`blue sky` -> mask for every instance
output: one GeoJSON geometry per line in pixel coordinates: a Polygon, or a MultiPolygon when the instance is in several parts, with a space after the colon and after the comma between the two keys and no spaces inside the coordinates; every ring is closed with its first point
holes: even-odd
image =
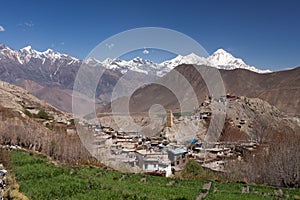
{"type": "MultiPolygon", "coordinates": [[[[279,1],[263,0],[259,1],[222,0],[217,1],[201,0],[195,1],[187,0],[183,1],[167,0],[136,1],[132,0],[124,1],[88,1],[52,0],[32,1],[0,0],[1,9],[0,16],[0,41],[14,49],[18,49],[31,44],[35,50],[43,51],[49,48],[83,59],[98,44],[109,37],[120,32],[139,27],[162,27],[172,29],[183,33],[191,37],[201,44],[210,54],[219,48],[223,48],[237,57],[241,58],[248,64],[264,69],[276,70],[300,66],[300,1],[296,0],[279,1]]],[[[158,59],[162,58],[150,52],[149,54],[139,54],[148,58],[158,59]]]]}

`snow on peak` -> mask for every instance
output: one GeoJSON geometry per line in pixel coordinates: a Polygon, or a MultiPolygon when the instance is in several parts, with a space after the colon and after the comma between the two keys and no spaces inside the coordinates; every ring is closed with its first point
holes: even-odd
{"type": "Polygon", "coordinates": [[[0,43],[0,51],[11,51],[11,49],[4,44],[2,43],[0,43]]]}
{"type": "Polygon", "coordinates": [[[58,52],[52,49],[48,49],[45,51],[41,53],[44,55],[44,56],[49,58],[53,60],[64,59],[72,60],[68,63],[71,64],[75,62],[80,62],[80,60],[76,58],[63,53],[58,52]]]}
{"type": "Polygon", "coordinates": [[[250,66],[246,64],[243,60],[239,58],[235,58],[234,56],[223,49],[219,49],[216,51],[210,56],[207,59],[207,60],[213,68],[214,67],[221,69],[230,70],[236,69],[238,68],[245,69],[259,73],[268,73],[272,71],[268,70],[262,70],[258,69],[253,66],[250,66]]]}
{"type": "Polygon", "coordinates": [[[28,45],[30,46],[27,46],[19,50],[20,52],[31,55],[35,57],[38,57],[36,56],[41,54],[41,52],[37,51],[32,48],[32,46],[28,45]]]}
{"type": "Polygon", "coordinates": [[[149,60],[144,59],[139,57],[137,57],[135,58],[130,62],[136,63],[134,64],[139,65],[149,65],[153,64],[153,62],[149,60]]]}
{"type": "Polygon", "coordinates": [[[80,62],[80,60],[76,58],[55,51],[51,49],[49,49],[43,52],[40,52],[34,49],[30,45],[20,49],[21,50],[13,50],[7,47],[3,44],[1,44],[0,47],[0,55],[1,57],[5,57],[11,60],[15,60],[17,62],[21,64],[24,64],[29,62],[33,59],[40,59],[43,65],[47,59],[49,61],[52,63],[56,62],[58,60],[64,60],[62,63],[66,62],[67,64],[68,65],[76,62],[80,62]]]}
{"type": "Polygon", "coordinates": [[[230,54],[231,56],[231,54],[227,52],[227,51],[221,48],[219,49],[218,49],[212,54],[230,54]]]}
{"type": "Polygon", "coordinates": [[[238,58],[236,58],[226,51],[222,49],[219,49],[216,51],[210,56],[206,59],[213,65],[211,66],[224,66],[231,65],[235,67],[235,68],[239,68],[239,66],[244,65],[246,65],[242,59],[238,58]]]}
{"type": "Polygon", "coordinates": [[[230,70],[236,69],[238,68],[245,69],[259,73],[268,73],[272,71],[268,70],[260,70],[252,66],[247,65],[242,59],[236,58],[232,55],[223,49],[217,49],[211,56],[207,57],[201,57],[194,53],[189,54],[184,56],[183,55],[179,55],[174,58],[170,60],[165,61],[161,63],[155,63],[149,60],[146,60],[142,58],[138,57],[128,61],[119,59],[119,58],[114,59],[106,58],[103,62],[92,60],[91,64],[95,65],[95,62],[104,67],[108,69],[119,70],[121,73],[125,73],[130,70],[133,71],[156,75],[157,76],[163,76],[177,66],[183,64],[187,64],[204,65],[214,67],[219,69],[230,70]]]}
{"type": "Polygon", "coordinates": [[[62,54],[51,49],[48,49],[45,51],[41,53],[46,57],[50,58],[51,60],[55,60],[60,59],[64,56],[68,56],[63,54],[62,54]]]}
{"type": "Polygon", "coordinates": [[[50,53],[54,52],[54,50],[49,48],[50,49],[48,49],[42,53],[47,53],[45,54],[50,53]]]}
{"type": "Polygon", "coordinates": [[[25,48],[19,49],[22,51],[26,51],[30,52],[32,50],[32,46],[28,45],[30,46],[23,47],[25,48]]]}
{"type": "MultiPolygon", "coordinates": [[[[217,69],[231,70],[239,68],[245,69],[259,73],[268,73],[272,71],[268,70],[260,70],[252,66],[246,64],[242,59],[236,58],[225,50],[223,49],[217,49],[214,53],[207,57],[201,57],[194,53],[191,53],[187,55],[178,55],[174,58],[170,60],[165,61],[161,63],[155,63],[150,60],[148,60],[138,57],[128,61],[117,58],[108,58],[103,61],[102,62],[94,58],[89,58],[83,62],[92,66],[102,66],[108,69],[116,70],[122,73],[126,73],[128,71],[134,71],[157,76],[163,76],[173,69],[179,65],[183,64],[187,64],[204,65],[219,68],[217,69]]],[[[57,61],[66,65],[82,62],[78,59],[70,56],[69,55],[60,53],[52,49],[48,49],[43,52],[35,51],[31,46],[27,46],[19,50],[13,50],[0,43],[0,58],[4,56],[10,59],[14,59],[21,64],[28,63],[33,58],[40,59],[43,65],[46,61],[49,62],[54,63],[57,61]]]]}
{"type": "Polygon", "coordinates": [[[179,55],[177,56],[173,59],[166,61],[163,62],[159,65],[165,66],[170,69],[172,69],[179,65],[183,64],[187,64],[204,65],[209,65],[209,64],[206,59],[207,58],[201,57],[199,56],[194,53],[192,53],[185,56],[179,55]]]}

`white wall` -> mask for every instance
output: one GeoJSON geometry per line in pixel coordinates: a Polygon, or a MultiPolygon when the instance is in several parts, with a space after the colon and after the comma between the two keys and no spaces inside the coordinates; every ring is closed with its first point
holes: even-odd
{"type": "Polygon", "coordinates": [[[163,170],[166,171],[166,177],[168,177],[172,175],[171,164],[166,165],[168,166],[159,166],[159,170],[163,170]]]}
{"type": "Polygon", "coordinates": [[[146,171],[154,171],[159,169],[158,166],[158,164],[157,163],[149,162],[144,162],[143,166],[143,170],[146,171]],[[147,164],[147,169],[146,167],[147,164]]]}
{"type": "Polygon", "coordinates": [[[155,171],[157,170],[166,171],[166,177],[168,177],[172,175],[171,164],[166,165],[168,166],[163,165],[159,165],[156,163],[151,162],[149,163],[145,162],[143,165],[143,170],[146,171],[155,171]],[[146,170],[146,166],[147,164],[147,168],[146,170]]]}

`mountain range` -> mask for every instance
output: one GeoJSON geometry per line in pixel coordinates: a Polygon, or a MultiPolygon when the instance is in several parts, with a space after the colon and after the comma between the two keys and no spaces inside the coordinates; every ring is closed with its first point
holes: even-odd
{"type": "Polygon", "coordinates": [[[248,70],[253,71],[259,73],[270,73],[270,70],[265,70],[257,69],[256,67],[248,65],[240,58],[236,58],[232,55],[223,49],[219,49],[210,56],[208,57],[201,57],[193,53],[184,56],[180,55],[170,60],[167,60],[161,63],[155,63],[149,60],[138,57],[128,61],[117,58],[114,59],[108,58],[101,62],[94,58],[87,59],[87,63],[94,66],[102,66],[106,68],[119,71],[123,74],[129,71],[135,71],[141,73],[149,74],[161,77],[165,75],[177,66],[183,64],[188,64],[203,65],[215,67],[219,69],[231,70],[239,68],[248,70]]]}
{"type": "MultiPolygon", "coordinates": [[[[290,70],[261,74],[244,69],[226,70],[219,70],[225,87],[225,91],[234,95],[241,96],[245,96],[253,98],[259,98],[268,102],[272,105],[275,106],[283,112],[292,115],[296,115],[300,116],[300,67],[290,70]]],[[[163,86],[169,83],[174,83],[174,75],[172,71],[157,82],[164,84],[151,84],[137,90],[135,92],[130,99],[130,108],[131,112],[146,112],[155,104],[159,104],[168,109],[177,110],[180,106],[178,100],[172,91],[163,86]]],[[[205,81],[199,73],[198,70],[205,70],[206,66],[201,66],[185,65],[176,66],[175,70],[185,77],[185,78],[191,86],[196,95],[199,102],[203,102],[206,95],[209,95],[205,81]]],[[[181,91],[186,93],[190,92],[183,85],[181,91]]],[[[109,106],[102,109],[110,110],[109,106]]]]}
{"type": "MultiPolygon", "coordinates": [[[[154,75],[161,77],[179,65],[184,64],[190,64],[211,66],[220,69],[231,70],[239,68],[245,69],[259,73],[270,73],[270,70],[260,70],[253,66],[248,65],[241,59],[235,57],[223,49],[219,49],[210,56],[206,58],[205,57],[201,57],[193,53],[185,56],[179,55],[171,60],[167,60],[161,63],[157,63],[138,57],[128,61],[117,58],[108,58],[101,62],[94,58],[89,58],[84,61],[83,62],[91,66],[100,66],[104,68],[121,72],[123,74],[129,71],[134,71],[136,72],[154,75]]],[[[27,65],[25,64],[36,63],[42,65],[51,65],[57,66],[49,70],[49,77],[54,79],[61,67],[79,64],[82,64],[80,60],[69,55],[57,52],[51,49],[41,52],[34,50],[31,46],[27,46],[19,50],[14,50],[0,43],[0,60],[8,60],[16,64],[27,65]]]]}
{"type": "MultiPolygon", "coordinates": [[[[65,111],[71,111],[72,91],[77,72],[82,65],[92,70],[101,68],[104,72],[96,91],[97,102],[100,104],[105,104],[111,101],[111,94],[117,82],[124,73],[131,73],[130,79],[125,80],[126,88],[135,87],[136,83],[144,79],[147,84],[147,77],[152,76],[159,80],[163,78],[174,69],[183,74],[191,84],[196,87],[198,92],[203,92],[207,90],[203,89],[205,85],[201,83],[201,77],[191,69],[191,64],[206,66],[212,66],[220,70],[227,91],[240,95],[252,97],[259,97],[282,109],[288,110],[290,114],[299,114],[300,109],[298,77],[299,69],[290,70],[279,72],[272,72],[268,70],[260,70],[252,66],[245,64],[242,59],[236,58],[221,48],[207,58],[201,57],[195,54],[190,54],[185,56],[179,55],[173,59],[160,63],[156,63],[138,57],[128,61],[117,58],[113,59],[109,58],[103,61],[99,61],[94,58],[90,58],[83,61],[68,55],[60,53],[50,49],[43,52],[36,51],[30,46],[18,50],[14,50],[0,43],[0,80],[8,82],[23,87],[31,93],[58,108],[65,111]]],[[[163,94],[154,89],[153,98],[156,92],[163,94]]]]}

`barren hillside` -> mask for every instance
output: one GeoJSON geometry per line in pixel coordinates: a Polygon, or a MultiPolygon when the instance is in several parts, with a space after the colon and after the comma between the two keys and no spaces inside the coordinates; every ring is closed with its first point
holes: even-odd
{"type": "MultiPolygon", "coordinates": [[[[264,74],[260,74],[246,70],[239,69],[233,70],[220,70],[221,75],[225,86],[225,90],[233,95],[244,96],[263,99],[283,112],[292,115],[300,115],[300,67],[290,70],[264,74]]],[[[160,85],[152,84],[138,90],[132,95],[130,102],[131,102],[130,107],[133,112],[145,112],[155,103],[159,102],[168,109],[176,110],[179,106],[177,99],[168,89],[160,85]],[[147,94],[151,94],[150,98],[147,94]]],[[[197,71],[193,65],[181,65],[174,69],[182,74],[191,85],[196,93],[199,102],[203,101],[205,96],[209,94],[206,85],[198,71],[197,71]]],[[[163,82],[170,78],[168,74],[159,81],[163,82]]],[[[185,88],[179,88],[183,93],[186,92],[185,88]]],[[[103,110],[110,111],[109,107],[103,110]]],[[[200,68],[204,68],[206,66],[197,66],[200,68]]]]}
{"type": "Polygon", "coordinates": [[[58,110],[43,101],[38,99],[23,89],[13,85],[1,81],[0,84],[0,141],[1,145],[8,145],[17,146],[28,149],[32,149],[46,154],[54,158],[64,162],[77,163],[80,161],[87,161],[90,156],[78,137],[74,124],[72,124],[72,115],[58,110]]]}

